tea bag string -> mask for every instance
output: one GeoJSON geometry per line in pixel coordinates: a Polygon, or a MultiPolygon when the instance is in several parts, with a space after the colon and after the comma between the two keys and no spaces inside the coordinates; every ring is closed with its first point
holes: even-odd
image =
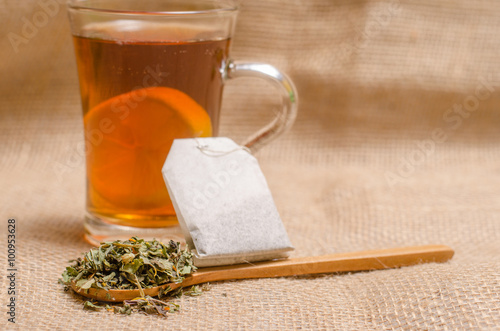
{"type": "Polygon", "coordinates": [[[203,154],[214,157],[224,156],[238,151],[243,150],[251,154],[251,150],[247,147],[243,145],[240,145],[235,148],[231,150],[225,151],[221,151],[212,149],[207,145],[203,145],[200,141],[199,139],[195,138],[195,142],[196,141],[198,145],[196,146],[203,154]]]}

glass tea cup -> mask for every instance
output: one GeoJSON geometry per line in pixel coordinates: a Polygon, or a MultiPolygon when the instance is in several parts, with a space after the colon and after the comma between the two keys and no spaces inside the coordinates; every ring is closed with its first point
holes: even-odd
{"type": "Polygon", "coordinates": [[[229,55],[238,9],[236,1],[215,0],[69,0],[68,9],[76,56],[81,95],[85,136],[87,189],[85,227],[86,239],[94,244],[107,240],[124,239],[134,235],[145,237],[170,238],[176,234],[177,219],[161,174],[161,169],[174,139],[217,136],[223,87],[226,81],[236,77],[250,76],[263,78],[277,86],[282,100],[282,107],[272,122],[248,139],[244,145],[254,151],[275,138],[293,124],[297,110],[297,95],[293,83],[282,73],[269,64],[233,61],[229,55]]]}

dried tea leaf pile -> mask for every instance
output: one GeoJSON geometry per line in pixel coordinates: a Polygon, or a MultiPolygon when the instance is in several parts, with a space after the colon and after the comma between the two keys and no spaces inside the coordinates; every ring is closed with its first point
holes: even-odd
{"type": "MultiPolygon", "coordinates": [[[[72,263],[62,274],[62,283],[68,286],[73,282],[81,289],[86,290],[93,288],[106,290],[115,289],[139,289],[142,294],[142,289],[149,288],[169,283],[181,283],[186,276],[194,272],[197,268],[193,265],[192,254],[187,250],[182,250],[179,243],[171,241],[166,245],[156,240],[148,241],[135,237],[133,237],[126,241],[118,241],[102,243],[98,248],[92,249],[81,258],[71,261],[72,263]]],[[[143,295],[135,300],[125,301],[123,308],[107,308],[116,312],[129,314],[134,306],[147,313],[157,312],[162,314],[166,311],[176,310],[177,306],[143,295]]],[[[104,307],[89,301],[84,304],[85,309],[99,310],[104,307]]]]}

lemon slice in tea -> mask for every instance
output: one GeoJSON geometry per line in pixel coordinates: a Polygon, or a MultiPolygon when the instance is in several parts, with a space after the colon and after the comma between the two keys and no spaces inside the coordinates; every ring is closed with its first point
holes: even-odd
{"type": "Polygon", "coordinates": [[[98,194],[101,199],[114,206],[125,208],[129,211],[157,208],[171,203],[162,177],[161,169],[174,139],[212,136],[212,127],[210,118],[207,113],[199,104],[186,94],[176,89],[164,87],[152,87],[133,91],[111,98],[91,109],[84,117],[84,121],[87,137],[101,128],[102,138],[91,144],[87,158],[87,174],[89,182],[89,190],[98,194]]]}

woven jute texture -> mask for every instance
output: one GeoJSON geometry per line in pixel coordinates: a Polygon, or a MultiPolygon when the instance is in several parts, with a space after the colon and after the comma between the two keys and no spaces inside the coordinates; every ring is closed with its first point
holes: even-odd
{"type": "MultiPolygon", "coordinates": [[[[287,72],[297,85],[300,97],[300,113],[293,129],[257,154],[294,247],[293,257],[428,244],[447,244],[457,252],[452,260],[443,264],[428,264],[392,270],[347,274],[220,282],[211,284],[211,290],[200,296],[176,299],[182,310],[165,318],[145,315],[118,316],[112,313],[83,311],[81,297],[64,291],[57,281],[67,262],[91,247],[83,240],[84,183],[84,162],[81,152],[83,129],[74,54],[63,1],[0,0],[0,214],[2,218],[0,246],[1,265],[0,328],[11,329],[109,330],[166,329],[193,330],[273,329],[356,330],[402,329],[407,330],[500,329],[500,50],[500,2],[492,0],[473,1],[457,0],[384,1],[366,0],[256,0],[243,2],[232,49],[232,58],[270,63],[287,72]],[[7,219],[16,218],[16,324],[8,323],[7,219]],[[35,31],[22,30],[26,22],[37,23],[35,31]],[[23,39],[18,43],[11,43],[12,32],[23,39]],[[52,3],[50,15],[42,8],[52,3]]],[[[239,141],[270,119],[280,103],[275,91],[259,79],[228,81],[223,102],[221,134],[239,141]]]]}

